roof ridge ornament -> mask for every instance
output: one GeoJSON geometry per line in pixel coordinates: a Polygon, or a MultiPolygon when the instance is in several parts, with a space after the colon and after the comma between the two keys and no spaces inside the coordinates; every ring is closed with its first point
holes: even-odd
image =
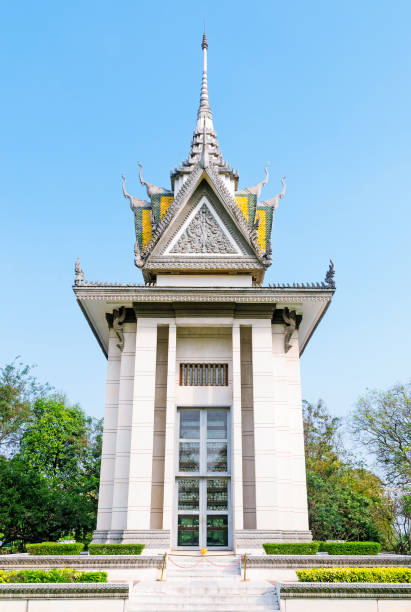
{"type": "Polygon", "coordinates": [[[274,212],[278,208],[279,200],[283,198],[285,194],[286,187],[286,183],[285,182],[286,177],[284,174],[281,178],[282,187],[282,191],[274,197],[259,203],[260,206],[263,206],[273,208],[274,212]]]}
{"type": "Polygon", "coordinates": [[[336,288],[335,281],[335,268],[334,263],[332,259],[330,259],[330,264],[325,276],[325,284],[332,288],[336,288]]]}
{"type": "Polygon", "coordinates": [[[129,200],[130,204],[130,207],[133,212],[139,208],[142,208],[150,205],[150,202],[136,198],[127,193],[125,188],[126,184],[126,178],[123,173],[121,176],[123,181],[122,188],[124,197],[129,200]]]}
{"type": "Polygon", "coordinates": [[[268,168],[271,162],[267,162],[264,168],[265,172],[265,177],[262,181],[255,185],[251,187],[235,192],[238,194],[249,194],[256,195],[258,199],[260,195],[263,187],[268,183],[269,175],[268,168]]]}
{"type": "Polygon", "coordinates": [[[137,161],[139,168],[140,166],[139,177],[141,185],[145,186],[147,191],[147,194],[150,199],[150,201],[153,196],[154,195],[164,193],[168,193],[169,191],[168,189],[161,187],[159,187],[145,181],[142,177],[142,171],[143,167],[139,160],[138,163],[137,161]]]}
{"type": "Polygon", "coordinates": [[[75,261],[75,285],[78,286],[84,282],[84,273],[81,267],[80,263],[80,259],[77,257],[75,261]]]}

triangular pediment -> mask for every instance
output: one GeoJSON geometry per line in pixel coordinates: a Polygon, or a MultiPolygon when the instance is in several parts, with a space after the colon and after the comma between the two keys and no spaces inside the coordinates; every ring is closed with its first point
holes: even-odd
{"type": "Polygon", "coordinates": [[[255,279],[261,279],[267,265],[248,223],[233,198],[226,189],[221,178],[217,177],[211,168],[203,169],[198,167],[181,189],[153,234],[152,239],[143,253],[144,262],[141,267],[145,278],[151,278],[157,274],[165,272],[236,273],[251,273],[255,279]]]}
{"type": "Polygon", "coordinates": [[[242,252],[235,240],[207,198],[203,196],[182,226],[177,234],[172,240],[165,251],[166,255],[177,255],[190,256],[194,254],[205,256],[220,256],[220,257],[241,255],[242,252]]]}

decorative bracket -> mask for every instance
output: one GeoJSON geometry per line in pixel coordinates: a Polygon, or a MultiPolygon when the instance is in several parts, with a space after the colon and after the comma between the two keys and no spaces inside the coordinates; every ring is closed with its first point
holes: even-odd
{"type": "Polygon", "coordinates": [[[124,347],[124,335],[123,326],[126,316],[126,310],[124,306],[123,306],[118,309],[113,309],[113,328],[117,337],[119,342],[115,345],[122,351],[124,347]]]}
{"type": "Polygon", "coordinates": [[[286,306],[282,312],[283,320],[285,324],[284,349],[285,353],[286,353],[292,348],[292,344],[290,344],[290,340],[293,334],[297,327],[296,311],[290,311],[286,306]]]}

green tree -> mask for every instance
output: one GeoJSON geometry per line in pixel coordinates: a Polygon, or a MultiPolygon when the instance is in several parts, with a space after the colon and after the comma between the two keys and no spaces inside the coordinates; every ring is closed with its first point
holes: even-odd
{"type": "Polygon", "coordinates": [[[83,462],[87,456],[88,432],[88,425],[86,416],[79,406],[67,406],[64,397],[55,395],[36,400],[32,410],[32,418],[22,436],[19,454],[25,463],[33,470],[37,471],[57,484],[67,485],[68,482],[77,479],[83,472],[83,462]]]}
{"type": "Polygon", "coordinates": [[[353,433],[357,440],[370,452],[374,454],[379,468],[384,474],[388,485],[397,484],[409,486],[411,482],[411,384],[404,385],[398,384],[386,391],[370,390],[358,400],[352,419],[353,433]]]}
{"type": "Polygon", "coordinates": [[[10,455],[17,450],[20,438],[27,424],[31,418],[31,410],[34,400],[47,394],[50,390],[49,385],[40,385],[32,374],[32,367],[21,363],[17,358],[11,363],[7,364],[2,368],[0,368],[0,454],[10,455]]]}
{"type": "Polygon", "coordinates": [[[308,503],[310,526],[314,539],[374,540],[386,542],[385,530],[390,528],[392,518],[382,485],[378,477],[362,467],[354,466],[348,454],[344,451],[341,439],[341,420],[330,415],[321,399],[317,404],[303,403],[308,503]]]}
{"type": "Polygon", "coordinates": [[[94,529],[97,511],[102,432],[102,421],[87,417],[80,407],[68,405],[64,397],[55,395],[36,400],[32,412],[33,416],[22,437],[19,458],[26,467],[27,471],[43,478],[53,492],[54,497],[57,493],[66,505],[63,513],[58,505],[58,512],[64,517],[66,532],[74,531],[77,537],[85,538],[86,534],[94,529]]]}
{"type": "Polygon", "coordinates": [[[393,532],[388,537],[392,548],[398,552],[407,553],[411,552],[411,383],[405,385],[397,384],[385,391],[369,390],[358,401],[350,423],[354,437],[364,449],[374,457],[377,468],[384,479],[386,486],[386,492],[393,518],[393,532]]]}

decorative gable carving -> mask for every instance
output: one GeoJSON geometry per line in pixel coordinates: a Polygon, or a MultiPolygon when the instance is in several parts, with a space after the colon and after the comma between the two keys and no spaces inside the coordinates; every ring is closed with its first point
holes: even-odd
{"type": "Polygon", "coordinates": [[[240,252],[228,232],[224,231],[222,224],[220,224],[208,205],[207,201],[203,198],[188,220],[170,246],[168,252],[172,254],[234,255],[238,255],[240,252]]]}

